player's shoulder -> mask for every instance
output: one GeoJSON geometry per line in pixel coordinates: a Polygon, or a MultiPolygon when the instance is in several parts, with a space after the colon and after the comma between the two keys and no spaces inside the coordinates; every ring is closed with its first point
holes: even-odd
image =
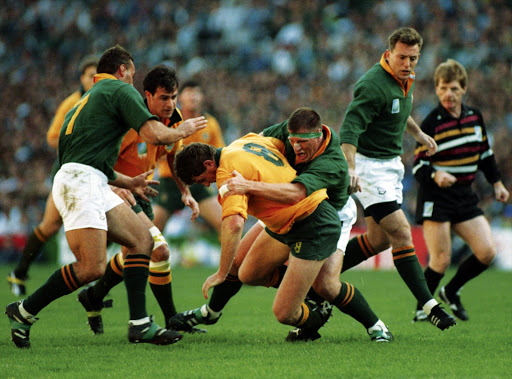
{"type": "Polygon", "coordinates": [[[72,93],[64,99],[63,103],[66,102],[77,102],[82,96],[82,94],[80,90],[78,90],[72,93]]]}
{"type": "Polygon", "coordinates": [[[98,92],[109,92],[114,93],[121,92],[126,93],[131,95],[136,94],[141,95],[134,86],[117,79],[107,77],[101,80],[94,84],[91,90],[90,89],[91,93],[98,92]]]}
{"type": "Polygon", "coordinates": [[[378,63],[374,65],[359,79],[357,83],[364,83],[368,85],[375,85],[379,81],[386,77],[386,72],[382,66],[378,63]]]}
{"type": "Polygon", "coordinates": [[[213,122],[218,123],[218,122],[217,118],[210,113],[206,112],[204,112],[204,116],[208,121],[209,122],[213,122]]]}
{"type": "Polygon", "coordinates": [[[473,106],[469,106],[465,104],[462,105],[465,115],[470,116],[476,115],[477,116],[481,118],[483,118],[482,114],[479,109],[473,106]]]}
{"type": "Polygon", "coordinates": [[[282,140],[286,140],[288,136],[288,120],[283,121],[283,122],[269,126],[263,130],[263,136],[268,137],[273,137],[278,138],[282,140]]]}
{"type": "Polygon", "coordinates": [[[391,76],[379,65],[375,65],[362,76],[357,82],[354,89],[354,93],[358,95],[367,98],[371,98],[375,101],[380,101],[384,99],[389,92],[390,86],[389,77],[391,76]]]}

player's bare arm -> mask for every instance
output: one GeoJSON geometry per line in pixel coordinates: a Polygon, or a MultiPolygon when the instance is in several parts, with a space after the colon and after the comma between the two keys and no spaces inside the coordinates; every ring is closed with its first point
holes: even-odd
{"type": "Polygon", "coordinates": [[[409,116],[407,122],[407,131],[414,137],[417,142],[421,144],[427,148],[427,156],[431,156],[435,154],[437,150],[437,144],[433,138],[422,131],[421,129],[411,116],[409,116]]]}
{"type": "Polygon", "coordinates": [[[225,217],[222,222],[221,233],[221,254],[218,271],[214,274],[207,278],[203,285],[202,289],[204,298],[208,300],[208,292],[210,288],[223,283],[231,268],[239,246],[242,236],[245,220],[241,215],[236,214],[225,217]]]}
{"type": "Polygon", "coordinates": [[[341,144],[341,148],[344,154],[348,164],[350,181],[348,190],[350,195],[356,192],[361,192],[360,178],[355,172],[355,154],[357,150],[356,146],[346,143],[341,144]]]}
{"type": "Polygon", "coordinates": [[[503,181],[499,181],[495,183],[494,182],[493,188],[494,186],[495,196],[496,200],[502,202],[502,203],[506,203],[509,198],[509,192],[505,187],[502,182],[503,181]]]}
{"type": "Polygon", "coordinates": [[[229,191],[224,194],[224,196],[249,194],[262,197],[266,199],[284,204],[294,204],[304,199],[307,195],[305,186],[300,183],[268,183],[248,180],[235,170],[231,173],[233,177],[224,182],[223,186],[229,191]]]}
{"type": "Polygon", "coordinates": [[[436,171],[434,174],[433,179],[437,185],[441,188],[447,188],[452,186],[456,182],[457,178],[453,175],[449,173],[442,171],[436,171]]]}
{"type": "Polygon", "coordinates": [[[203,116],[184,121],[178,128],[169,128],[159,121],[152,119],[146,121],[139,130],[139,134],[145,141],[154,145],[166,145],[174,143],[191,135],[197,131],[205,128],[207,124],[207,121],[203,116]]]}
{"type": "Polygon", "coordinates": [[[182,202],[192,210],[191,221],[194,221],[199,215],[199,206],[197,202],[193,197],[188,186],[183,183],[178,177],[175,172],[174,167],[174,155],[167,155],[167,161],[172,174],[172,177],[181,193],[182,197],[181,198],[182,202]]]}

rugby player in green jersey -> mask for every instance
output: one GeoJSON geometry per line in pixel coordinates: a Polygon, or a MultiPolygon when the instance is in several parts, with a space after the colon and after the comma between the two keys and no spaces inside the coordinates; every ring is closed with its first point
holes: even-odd
{"type": "MultiPolygon", "coordinates": [[[[26,293],[26,285],[28,278],[28,272],[31,265],[38,257],[42,251],[43,245],[54,235],[59,231],[62,225],[61,217],[55,207],[53,199],[50,191],[47,199],[43,217],[41,221],[28,236],[26,243],[19,261],[7,278],[12,293],[16,296],[24,296],[26,293]]],[[[86,92],[93,86],[96,73],[98,58],[94,56],[84,58],[81,62],[79,67],[80,77],[80,88],[67,97],[59,106],[57,109],[47,133],[47,139],[48,145],[57,150],[60,133],[63,124],[67,113],[82,96],[86,92]]],[[[52,180],[58,168],[58,159],[56,159],[51,172],[52,180]]]]}
{"type": "Polygon", "coordinates": [[[434,139],[423,132],[410,116],[413,100],[414,78],[414,69],[418,61],[423,40],[420,34],[414,29],[405,27],[396,30],[389,36],[389,47],[378,62],[355,85],[353,99],[347,109],[340,131],[341,146],[348,162],[350,177],[350,192],[355,194],[364,209],[367,233],[354,238],[348,243],[343,268],[343,272],[362,261],[391,247],[395,267],[433,324],[442,330],[456,324],[455,319],[443,310],[428,289],[423,272],[415,252],[410,226],[404,213],[400,208],[402,201],[402,181],[404,174],[404,167],[401,161],[402,143],[405,130],[409,131],[419,143],[425,146],[432,155],[438,150],[434,139]]]}
{"type": "Polygon", "coordinates": [[[152,321],[146,312],[145,295],[153,239],[148,229],[123,200],[112,191],[109,184],[128,189],[145,200],[152,190],[148,185],[158,182],[145,180],[151,171],[132,178],[115,172],[113,168],[118,156],[122,139],[129,129],[135,129],[146,142],[156,145],[169,145],[205,127],[207,121],[202,117],[188,120],[175,129],[168,128],[149,112],[141,96],[133,86],[135,67],[131,54],[118,45],[105,51],[99,60],[94,84],[67,114],[59,138],[59,158],[60,168],[55,177],[52,194],[56,206],[62,217],[68,243],[77,260],[54,272],[46,283],[25,299],[8,305],[5,310],[10,322],[12,340],[18,348],[30,347],[29,333],[38,313],[53,301],[102,276],[106,266],[106,250],[107,240],[111,240],[128,248],[123,274],[128,296],[128,303],[130,311],[128,334],[129,341],[135,343],[171,344],[182,338],[181,334],[161,328],[152,321]]]}
{"type": "MultiPolygon", "coordinates": [[[[339,146],[339,140],[329,127],[322,125],[320,115],[310,108],[299,108],[293,112],[288,120],[265,129],[262,134],[270,139],[296,170],[298,176],[289,183],[271,183],[247,180],[236,171],[225,183],[227,191],[223,196],[238,195],[253,195],[284,204],[295,204],[319,189],[325,188],[329,197],[328,202],[337,210],[341,225],[341,234],[337,244],[337,251],[328,258],[322,269],[322,273],[315,282],[315,288],[323,298],[309,299],[330,313],[333,305],[356,319],[366,328],[371,340],[379,342],[390,342],[393,337],[384,324],[373,312],[360,292],[352,284],[339,282],[339,275],[343,259],[343,252],[348,241],[351,228],[356,219],[356,207],[354,202],[348,195],[348,170],[346,161],[339,146]]],[[[232,296],[236,295],[242,284],[237,275],[240,275],[244,283],[278,288],[286,272],[286,266],[275,267],[268,262],[270,258],[252,254],[246,259],[249,249],[265,246],[272,261],[286,260],[289,253],[287,246],[277,241],[257,222],[244,237],[230,273],[224,282],[214,287],[210,302],[206,305],[193,311],[185,312],[172,318],[177,328],[182,324],[212,324],[218,320],[222,310],[232,296]],[[258,245],[253,248],[254,241],[258,240],[258,245]],[[239,272],[242,261],[244,266],[239,272]]],[[[298,328],[290,332],[287,341],[310,341],[320,337],[317,331],[298,328]]]]}

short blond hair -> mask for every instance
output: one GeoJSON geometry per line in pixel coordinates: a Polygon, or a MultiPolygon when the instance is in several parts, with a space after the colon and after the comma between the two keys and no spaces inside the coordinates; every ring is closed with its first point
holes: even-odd
{"type": "Polygon", "coordinates": [[[453,59],[447,59],[446,61],[438,65],[434,73],[434,83],[436,87],[441,80],[447,83],[454,81],[458,81],[462,88],[466,88],[468,80],[468,76],[466,71],[463,65],[453,59]]]}

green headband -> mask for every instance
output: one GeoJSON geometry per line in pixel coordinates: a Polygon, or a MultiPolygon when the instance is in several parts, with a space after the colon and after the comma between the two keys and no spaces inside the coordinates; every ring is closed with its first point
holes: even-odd
{"type": "Polygon", "coordinates": [[[321,132],[303,133],[291,133],[290,132],[289,137],[302,138],[304,139],[317,138],[322,136],[322,132],[320,131],[321,132]]]}

